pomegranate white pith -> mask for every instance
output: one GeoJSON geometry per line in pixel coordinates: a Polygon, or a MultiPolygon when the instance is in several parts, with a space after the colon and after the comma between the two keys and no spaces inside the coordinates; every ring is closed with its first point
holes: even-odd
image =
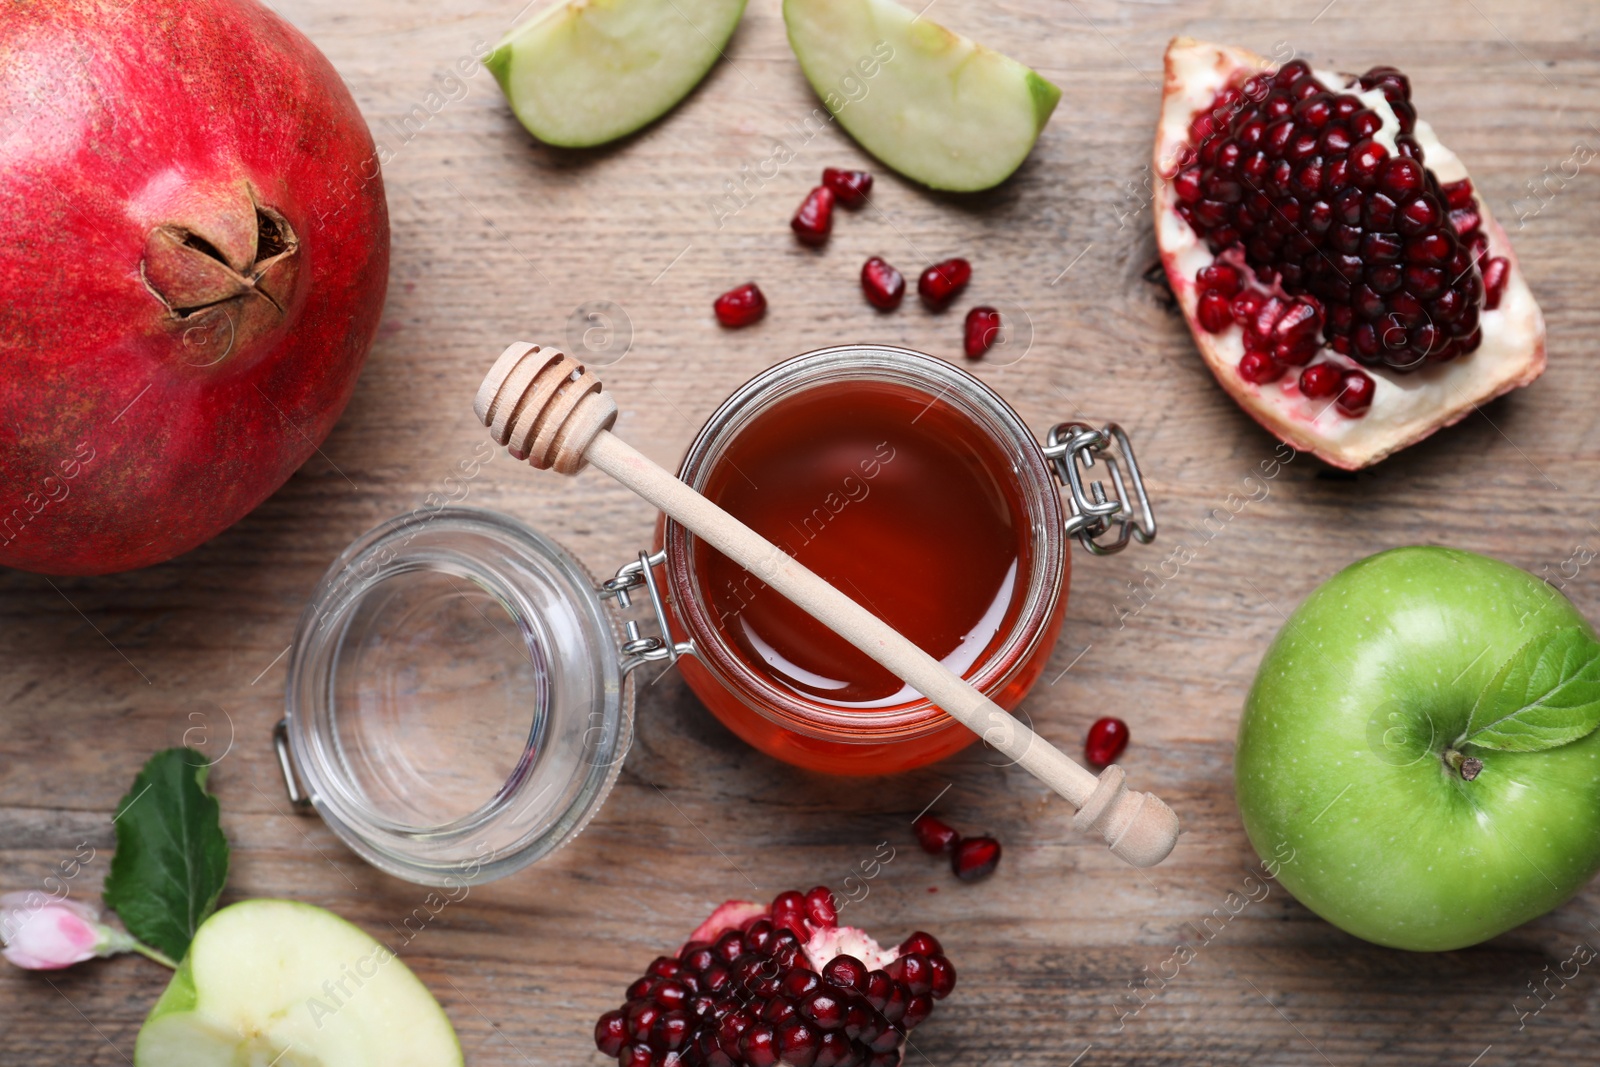
{"type": "MultiPolygon", "coordinates": [[[[1247,284],[1286,297],[1280,287],[1261,284],[1236,250],[1216,255],[1175,209],[1178,202],[1173,183],[1195,116],[1211,107],[1219,91],[1273,67],[1266,59],[1246,50],[1178,37],[1168,46],[1162,111],[1155,146],[1157,239],[1165,270],[1203,358],[1223,388],[1261,424],[1285,442],[1346,470],[1363,468],[1466,416],[1474,407],[1535,380],[1546,366],[1544,321],[1502,228],[1495,222],[1481,196],[1472,193],[1490,258],[1501,257],[1510,265],[1497,307],[1480,312],[1481,345],[1451,360],[1403,373],[1366,365],[1322,346],[1312,361],[1364,373],[1373,383],[1371,406],[1354,417],[1330,399],[1310,399],[1299,390],[1300,365],[1293,366],[1278,380],[1257,384],[1240,375],[1240,361],[1245,357],[1244,330],[1235,324],[1216,334],[1199,326],[1197,271],[1219,260],[1241,269],[1247,284]]],[[[1353,78],[1318,70],[1313,75],[1331,92],[1350,92],[1385,120],[1373,139],[1393,151],[1398,123],[1382,92],[1363,89],[1353,78]]],[[[1426,122],[1418,119],[1412,135],[1423,150],[1425,167],[1444,185],[1468,178],[1464,165],[1437,138],[1426,122]]]]}

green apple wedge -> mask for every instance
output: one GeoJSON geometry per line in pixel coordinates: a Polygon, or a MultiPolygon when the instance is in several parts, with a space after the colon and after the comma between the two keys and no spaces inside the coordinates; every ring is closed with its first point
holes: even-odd
{"type": "Polygon", "coordinates": [[[949,30],[889,0],[784,0],[783,11],[791,46],[811,86],[842,126],[868,151],[901,174],[934,189],[967,192],[992,188],[1007,179],[1026,159],[1059,100],[1060,90],[1029,68],[1004,55],[949,30]]]}
{"type": "Polygon", "coordinates": [[[719,57],[742,16],[746,0],[564,0],[542,10],[509,32],[485,60],[522,125],[543,143],[578,148],[602,145],[642,128],[670,110],[696,86],[719,57]]]}
{"type": "Polygon", "coordinates": [[[324,909],[287,900],[249,900],[220,910],[202,924],[176,974],[140,1030],[135,1047],[135,1067],[391,1067],[459,1067],[464,1061],[455,1031],[436,999],[392,952],[358,928],[324,909]]]}
{"type": "Polygon", "coordinates": [[[1238,804],[1250,841],[1261,856],[1277,856],[1280,882],[1305,906],[1349,933],[1382,945],[1411,950],[1449,950],[1478,943],[1542,914],[1567,899],[1600,868],[1600,731],[1600,652],[1589,624],[1558,591],[1520,569],[1479,555],[1435,547],[1410,547],[1381,553],[1350,566],[1321,586],[1296,610],[1268,650],[1249,694],[1238,732],[1235,773],[1238,804]]]}

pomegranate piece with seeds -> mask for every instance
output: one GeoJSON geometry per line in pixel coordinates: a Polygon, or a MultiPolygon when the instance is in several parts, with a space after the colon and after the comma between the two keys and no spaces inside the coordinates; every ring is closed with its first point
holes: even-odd
{"type": "Polygon", "coordinates": [[[859,929],[839,926],[836,898],[826,887],[780,894],[769,907],[746,901],[727,901],[699,926],[674,957],[659,956],[628,989],[624,1005],[601,1016],[595,1027],[596,1048],[625,1067],[775,1067],[846,1067],[851,1064],[894,1067],[902,1062],[906,1034],[929,1017],[936,1001],[948,996],[956,984],[956,971],[934,936],[917,931],[896,948],[884,948],[859,929]]]}
{"type": "Polygon", "coordinates": [[[1219,382],[1253,417],[1286,442],[1346,469],[1362,468],[1462,418],[1478,404],[1535,380],[1545,365],[1543,318],[1523,279],[1507,237],[1476,192],[1463,166],[1417,115],[1407,77],[1393,67],[1375,67],[1360,78],[1314,70],[1299,60],[1275,69],[1248,51],[1178,38],[1168,48],[1163,106],[1155,152],[1157,237],[1165,269],[1203,357],[1219,382]],[[1327,365],[1302,386],[1303,369],[1327,365]]]}
{"type": "Polygon", "coordinates": [[[930,310],[942,311],[965,289],[971,278],[972,271],[971,264],[964,258],[957,257],[930,266],[919,276],[918,293],[923,302],[930,310]]]}
{"type": "Polygon", "coordinates": [[[932,815],[925,814],[918,817],[913,824],[913,828],[922,849],[931,855],[938,855],[948,852],[962,840],[960,834],[947,824],[932,815]]]}
{"type": "Polygon", "coordinates": [[[755,283],[751,282],[722,294],[714,301],[714,314],[722,326],[729,328],[741,328],[757,322],[764,316],[767,305],[766,299],[755,283]]]}
{"type": "Polygon", "coordinates": [[[831,231],[835,194],[828,185],[813,188],[798,208],[791,221],[791,227],[800,243],[817,248],[825,243],[831,231]]]}
{"type": "Polygon", "coordinates": [[[952,854],[952,869],[957,878],[963,881],[973,881],[986,877],[996,869],[1001,856],[1001,845],[995,838],[986,836],[964,838],[956,847],[952,854]]]}
{"type": "Polygon", "coordinates": [[[970,359],[979,359],[1001,338],[1002,322],[999,312],[994,308],[986,306],[973,307],[968,313],[964,323],[964,353],[970,359]]]}
{"type": "Polygon", "coordinates": [[[1102,717],[1092,724],[1086,736],[1084,752],[1087,762],[1098,769],[1111,765],[1125,749],[1130,739],[1129,729],[1125,722],[1116,717],[1102,717]]]}
{"type": "Polygon", "coordinates": [[[823,172],[823,184],[833,191],[839,205],[853,210],[865,204],[872,188],[874,177],[867,171],[825,168],[823,172]]]}
{"type": "Polygon", "coordinates": [[[893,310],[901,304],[905,290],[905,280],[900,272],[880,257],[873,256],[864,263],[861,273],[861,286],[868,302],[880,310],[893,310]]]}

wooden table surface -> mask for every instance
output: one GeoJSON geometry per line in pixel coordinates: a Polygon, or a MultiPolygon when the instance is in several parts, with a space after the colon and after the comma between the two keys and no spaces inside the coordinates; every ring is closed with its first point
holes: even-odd
{"type": "MultiPolygon", "coordinates": [[[[1231,752],[1242,696],[1282,615],[1340,566],[1390,546],[1427,541],[1487,552],[1554,578],[1591,617],[1600,617],[1600,585],[1572,562],[1600,551],[1600,380],[1595,376],[1600,180],[1587,171],[1527,192],[1600,134],[1600,7],[1577,0],[1296,0],[1260,7],[1233,0],[1015,0],[935,6],[928,15],[1022,59],[1063,88],[1062,103],[1029,162],[1002,189],[969,198],[931,195],[879,167],[834,126],[804,144],[793,128],[816,104],[787,46],[777,0],[754,0],[722,61],[681,108],[639,136],[587,154],[533,144],[480,68],[406,141],[397,124],[441,85],[436,76],[498,38],[523,0],[274,0],[331,58],[394,157],[385,170],[395,249],[384,325],[348,412],[315,458],[250,518],[186,557],[136,574],[54,582],[22,572],[0,575],[0,889],[32,888],[83,841],[99,851],[72,891],[94,901],[112,846],[109,814],[145,757],[204,723],[211,752],[234,742],[211,776],[235,851],[229,898],[288,895],[329,907],[385,937],[424,894],[361,863],[318,820],[289,814],[267,738],[282,709],[284,654],[305,598],[336,553],[374,523],[419,505],[483,439],[468,404],[486,364],[513,338],[564,342],[576,309],[609,301],[632,335],[625,356],[604,374],[623,407],[619,433],[670,466],[713,407],[736,385],[781,357],[860,339],[958,356],[960,319],[911,306],[882,317],[863,305],[854,279],[864,257],[881,253],[910,274],[952,253],[976,264],[971,294],[1032,320],[1031,346],[1010,365],[978,369],[1039,431],[1080,411],[1133,432],[1162,524],[1160,547],[1077,563],[1068,620],[1044,680],[1024,705],[1039,730],[1073,747],[1097,714],[1123,714],[1135,737],[1123,766],[1176,807],[1188,831],[1170,862],[1141,875],[1069,831],[1065,803],[982,749],[888,781],[810,776],[754,753],[708,716],[674,673],[641,691],[637,739],[612,799],[586,833],[549,861],[446,908],[401,953],[448,1009],[472,1065],[600,1065],[589,1028],[653,954],[670,947],[722,898],[838,880],[886,839],[900,849],[854,916],[887,939],[917,926],[938,932],[961,968],[961,988],[916,1035],[912,1064],[1566,1064],[1600,1041],[1600,978],[1585,972],[1520,1030],[1513,1000],[1597,928],[1600,887],[1522,929],[1468,951],[1423,956],[1371,947],[1323,923],[1278,889],[1244,909],[1135,1017],[1129,991],[1245,881],[1255,860],[1234,807],[1231,752]],[[1165,41],[1176,32],[1299,54],[1348,70],[1389,62],[1409,71],[1422,112],[1465,161],[1512,236],[1550,325],[1550,370],[1538,384],[1356,478],[1297,457],[1206,544],[1198,520],[1237,493],[1275,444],[1217,389],[1156,284],[1145,182],[1165,41]],[[961,826],[998,833],[1007,851],[995,877],[968,887],[912,847],[909,820],[940,794],[939,809],[961,826]],[[798,248],[785,223],[824,165],[855,165],[876,171],[875,206],[840,218],[824,254],[798,248]],[[754,277],[772,301],[760,327],[725,333],[709,314],[716,293],[754,277]],[[723,185],[767,158],[782,139],[796,158],[718,224],[723,185]],[[1183,541],[1196,557],[1120,627],[1117,607],[1183,541]]],[[[46,978],[0,967],[0,1064],[124,1064],[165,973],[125,956],[46,978]]],[[[603,476],[539,477],[501,455],[472,480],[468,502],[530,521],[606,573],[647,543],[655,515],[603,476]]]]}

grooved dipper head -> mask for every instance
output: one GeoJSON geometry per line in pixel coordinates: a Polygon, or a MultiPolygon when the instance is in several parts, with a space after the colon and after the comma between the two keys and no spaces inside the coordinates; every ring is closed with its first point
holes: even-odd
{"type": "Polygon", "coordinates": [[[505,445],[516,459],[527,459],[536,469],[553,469],[564,474],[574,474],[584,466],[584,452],[598,433],[613,426],[618,412],[614,401],[602,391],[601,382],[580,363],[556,349],[547,349],[535,344],[517,342],[506,348],[480,385],[474,401],[474,411],[498,444],[505,445]]]}

